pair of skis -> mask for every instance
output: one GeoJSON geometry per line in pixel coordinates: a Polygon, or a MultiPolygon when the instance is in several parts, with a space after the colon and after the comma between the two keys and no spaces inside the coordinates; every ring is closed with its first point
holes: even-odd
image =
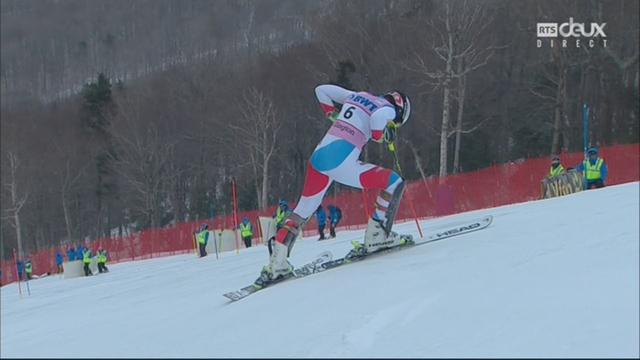
{"type": "Polygon", "coordinates": [[[262,287],[258,287],[253,284],[244,287],[238,290],[227,293],[223,295],[233,302],[244,298],[258,291],[284,281],[305,277],[314,274],[338,267],[347,264],[408,248],[419,246],[455,236],[469,233],[487,228],[491,223],[494,218],[490,215],[485,217],[454,226],[447,227],[440,231],[435,231],[424,239],[420,239],[410,244],[400,245],[390,248],[382,249],[366,255],[349,259],[342,257],[334,260],[332,253],[328,251],[324,252],[319,255],[312,261],[300,267],[296,268],[290,276],[274,280],[267,285],[262,287]]]}

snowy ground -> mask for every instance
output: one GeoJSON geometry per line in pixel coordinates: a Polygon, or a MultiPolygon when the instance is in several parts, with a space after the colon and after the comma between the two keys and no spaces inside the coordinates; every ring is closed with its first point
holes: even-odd
{"type": "MultiPolygon", "coordinates": [[[[486,230],[375,258],[269,288],[233,304],[221,296],[253,281],[268,257],[264,246],[225,255],[219,260],[186,255],[112,265],[110,274],[67,280],[54,276],[30,282],[32,295],[20,300],[15,284],[1,288],[1,357],[442,357],[639,357],[639,186],[637,182],[558,198],[473,212],[422,222],[425,230],[493,213],[494,223],[486,230]]],[[[360,238],[363,231],[341,232],[338,239],[322,242],[306,239],[297,243],[292,255],[293,264],[302,264],[326,249],[338,256],[348,251],[351,239],[360,238]]],[[[417,234],[415,222],[398,225],[395,230],[417,234]]]]}

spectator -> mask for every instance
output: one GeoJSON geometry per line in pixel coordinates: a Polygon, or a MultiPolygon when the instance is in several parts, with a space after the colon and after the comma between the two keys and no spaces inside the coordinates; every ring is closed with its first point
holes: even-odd
{"type": "Polygon", "coordinates": [[[56,254],[56,258],[57,272],[58,274],[63,273],[63,266],[64,258],[60,251],[57,251],[56,254]]]}
{"type": "Polygon", "coordinates": [[[553,155],[550,170],[548,177],[550,179],[552,179],[565,173],[565,170],[560,161],[560,157],[557,155],[553,155]]]}
{"type": "Polygon", "coordinates": [[[32,278],[32,264],[30,259],[27,259],[25,263],[25,271],[27,280],[31,280],[32,278]]]}
{"type": "Polygon", "coordinates": [[[276,221],[276,229],[280,229],[285,219],[289,214],[290,212],[287,201],[283,199],[279,199],[279,204],[273,217],[276,221]]]}
{"type": "Polygon", "coordinates": [[[87,248],[86,247],[83,251],[82,261],[83,261],[85,276],[88,276],[93,275],[90,269],[91,257],[91,250],[87,248]]]}
{"type": "Polygon", "coordinates": [[[244,217],[242,223],[240,224],[240,228],[241,236],[244,242],[246,248],[250,248],[252,244],[252,238],[253,234],[252,230],[252,226],[247,217],[244,217]]]}
{"type": "Polygon", "coordinates": [[[200,257],[203,257],[207,255],[206,251],[206,247],[208,240],[209,235],[208,226],[207,224],[202,224],[200,230],[196,235],[198,243],[199,249],[200,257]]]}
{"type": "Polygon", "coordinates": [[[74,247],[72,245],[67,251],[67,253],[68,261],[72,261],[76,260],[76,251],[74,247]]]}
{"type": "Polygon", "coordinates": [[[336,238],[335,229],[340,221],[342,216],[341,209],[338,207],[333,205],[328,205],[329,210],[330,230],[330,236],[332,238],[336,238]]]}
{"type": "Polygon", "coordinates": [[[17,265],[18,276],[19,280],[23,280],[24,266],[23,262],[20,260],[18,260],[16,265],[17,265]]]}
{"type": "Polygon", "coordinates": [[[315,213],[318,225],[318,231],[320,236],[318,240],[325,240],[324,231],[325,225],[326,227],[326,213],[322,206],[323,205],[319,205],[315,213]]]}
{"type": "Polygon", "coordinates": [[[107,252],[101,248],[98,249],[97,257],[98,269],[99,273],[108,272],[108,268],[106,267],[107,257],[107,252]]]}
{"type": "Polygon", "coordinates": [[[84,253],[85,247],[84,249],[83,245],[79,245],[76,250],[76,257],[75,255],[76,260],[83,260],[84,253]]]}
{"type": "Polygon", "coordinates": [[[600,188],[604,187],[608,174],[608,169],[604,159],[598,156],[598,149],[592,146],[587,152],[588,158],[577,166],[577,171],[583,173],[586,181],[586,189],[600,188]]]}

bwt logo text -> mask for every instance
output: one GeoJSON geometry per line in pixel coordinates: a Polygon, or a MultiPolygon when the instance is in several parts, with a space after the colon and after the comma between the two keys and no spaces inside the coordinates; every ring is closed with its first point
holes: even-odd
{"type": "MultiPolygon", "coordinates": [[[[607,44],[606,34],[604,30],[606,23],[593,23],[587,24],[574,22],[572,16],[567,23],[537,23],[537,38],[551,38],[547,40],[550,47],[558,46],[567,47],[569,43],[580,48],[580,37],[590,38],[588,42],[588,47],[594,47],[597,43],[601,43],[605,48],[607,44]],[[554,41],[558,37],[564,38],[563,39],[554,41]],[[577,38],[574,40],[569,38],[577,38]]],[[[543,40],[537,39],[537,47],[542,47],[543,40]]]]}

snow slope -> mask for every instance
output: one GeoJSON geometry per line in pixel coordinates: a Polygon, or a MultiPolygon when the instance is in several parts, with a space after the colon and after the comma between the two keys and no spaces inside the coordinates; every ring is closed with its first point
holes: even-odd
{"type": "MultiPolygon", "coordinates": [[[[224,255],[220,260],[185,255],[112,265],[108,274],[68,280],[52,277],[31,281],[31,296],[20,299],[15,285],[1,287],[1,357],[16,357],[354,357],[639,357],[639,186],[638,182],[547,200],[483,210],[422,222],[425,231],[492,213],[495,221],[488,229],[356,263],[299,280],[283,283],[231,304],[221,294],[252,282],[267,259],[267,249],[262,246],[224,255]]],[[[361,238],[363,231],[341,232],[336,240],[318,242],[310,238],[297,243],[292,255],[293,264],[303,264],[324,250],[332,250],[336,256],[347,253],[351,239],[361,238]]],[[[418,234],[414,222],[397,225],[396,231],[418,234]]]]}

